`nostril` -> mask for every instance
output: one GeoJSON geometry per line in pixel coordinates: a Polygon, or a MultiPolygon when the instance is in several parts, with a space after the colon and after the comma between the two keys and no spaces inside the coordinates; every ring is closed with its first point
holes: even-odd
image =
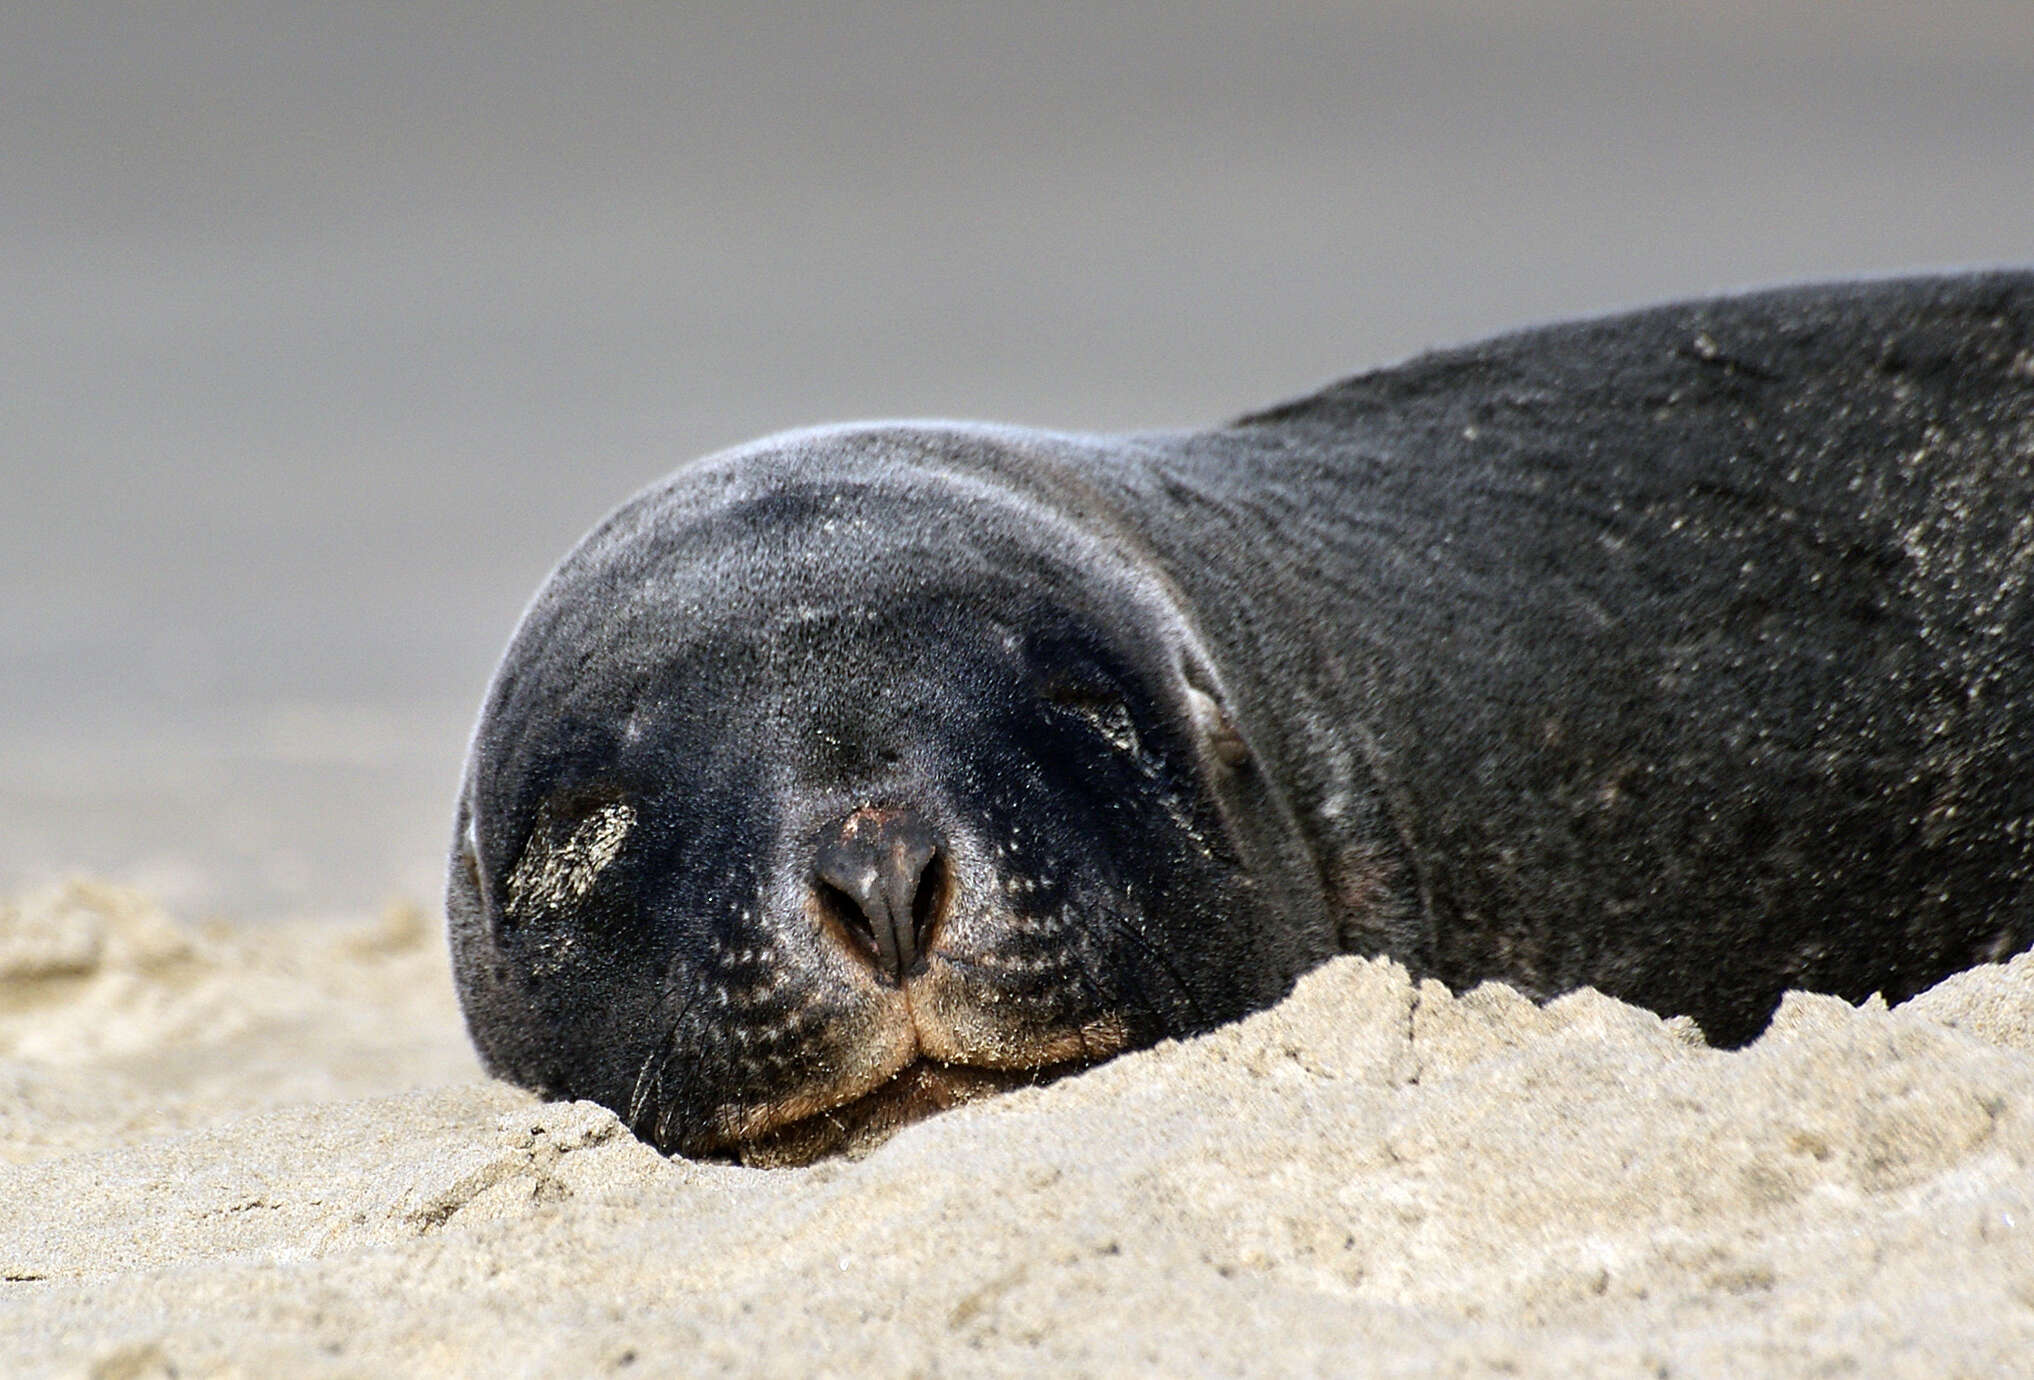
{"type": "Polygon", "coordinates": [[[868,960],[875,961],[880,958],[880,949],[870,920],[860,904],[847,892],[822,878],[815,881],[814,896],[824,914],[838,925],[868,960]]]}
{"type": "Polygon", "coordinates": [[[920,962],[929,946],[934,929],[946,910],[950,881],[943,854],[935,851],[926,863],[918,878],[911,908],[914,943],[920,962]]]}

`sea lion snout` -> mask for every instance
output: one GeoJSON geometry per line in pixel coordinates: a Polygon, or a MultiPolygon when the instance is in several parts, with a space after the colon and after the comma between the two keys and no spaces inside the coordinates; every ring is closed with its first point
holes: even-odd
{"type": "Polygon", "coordinates": [[[865,807],[849,815],[817,848],[812,886],[814,899],[823,916],[844,930],[850,948],[886,982],[898,983],[923,966],[924,953],[943,912],[950,887],[945,853],[936,835],[920,814],[908,809],[865,807]]]}

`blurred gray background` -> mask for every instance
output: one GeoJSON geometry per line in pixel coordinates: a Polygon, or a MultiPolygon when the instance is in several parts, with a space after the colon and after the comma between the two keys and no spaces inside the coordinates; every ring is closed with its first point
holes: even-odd
{"type": "Polygon", "coordinates": [[[866,416],[943,415],[1086,428],[1208,423],[1358,368],[1529,321],[1787,279],[2034,259],[2034,7],[2027,0],[1383,3],[608,6],[124,5],[5,5],[0,43],[0,891],[82,868],[147,885],[188,914],[344,912],[399,896],[432,904],[465,735],[497,652],[546,569],[600,513],[683,458],[789,425],[866,416]]]}

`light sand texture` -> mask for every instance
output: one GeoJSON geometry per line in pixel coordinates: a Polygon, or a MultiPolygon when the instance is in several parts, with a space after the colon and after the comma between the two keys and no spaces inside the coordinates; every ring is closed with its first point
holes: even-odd
{"type": "Polygon", "coordinates": [[[2034,1355],[2034,959],[1965,973],[1897,1010],[1792,995],[1766,1038],[1741,1053],[1707,1050],[1681,1026],[1588,992],[1539,1008],[1498,986],[1454,996],[1387,963],[1342,959],[1308,978],[1282,1007],[1201,1039],[1130,1056],[1058,1085],[994,1099],[913,1126],[863,1160],[779,1172],[662,1160],[591,1104],[544,1104],[481,1077],[463,1041],[435,927],[400,909],[373,925],[208,933],[175,925],[136,896],[81,884],[0,910],[0,1365],[7,1375],[1064,1373],[1972,1376],[2024,1373],[2034,1355]]]}

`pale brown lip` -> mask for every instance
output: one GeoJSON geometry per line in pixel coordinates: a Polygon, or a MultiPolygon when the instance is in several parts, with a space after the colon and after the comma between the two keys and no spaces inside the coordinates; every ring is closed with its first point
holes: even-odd
{"type": "Polygon", "coordinates": [[[837,1153],[858,1159],[910,1123],[997,1092],[1049,1083],[1087,1066],[1085,1062],[1060,1063],[1032,1069],[986,1069],[919,1058],[870,1091],[839,1106],[817,1112],[726,1148],[729,1156],[752,1167],[796,1167],[837,1153]]]}

